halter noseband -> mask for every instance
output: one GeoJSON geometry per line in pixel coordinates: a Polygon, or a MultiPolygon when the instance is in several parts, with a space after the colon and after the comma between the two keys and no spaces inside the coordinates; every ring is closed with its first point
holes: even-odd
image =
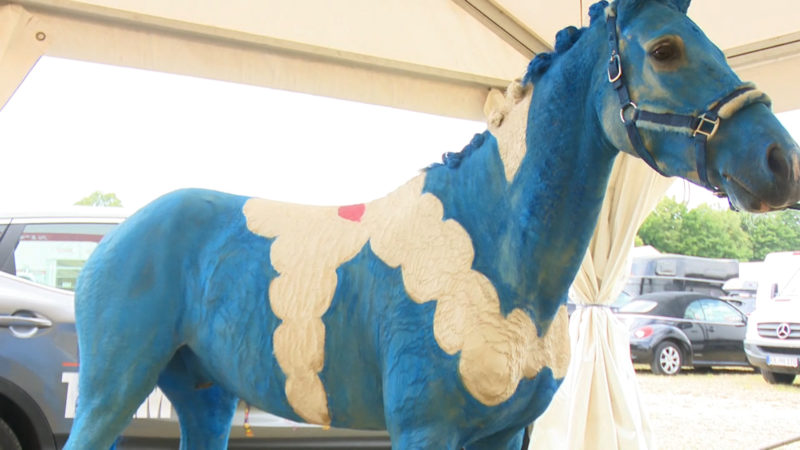
{"type": "MultiPolygon", "coordinates": [[[[749,91],[755,91],[754,85],[748,83],[741,85],[709,106],[703,114],[695,116],[667,113],[656,113],[641,109],[631,100],[628,89],[624,80],[617,35],[616,16],[612,13],[608,13],[606,22],[609,46],[611,53],[607,68],[608,79],[617,93],[620,101],[620,116],[634,150],[641,159],[662,176],[668,176],[658,166],[650,151],[645,147],[636,125],[639,120],[686,130],[695,142],[696,166],[697,174],[704,187],[724,196],[720,188],[709,182],[706,163],[707,159],[707,141],[714,136],[720,123],[720,110],[733,100],[749,91]],[[630,113],[630,118],[626,119],[626,113],[630,113]]],[[[753,102],[745,102],[728,111],[728,116],[753,102]]],[[[765,102],[763,93],[756,101],[765,102]]]]}

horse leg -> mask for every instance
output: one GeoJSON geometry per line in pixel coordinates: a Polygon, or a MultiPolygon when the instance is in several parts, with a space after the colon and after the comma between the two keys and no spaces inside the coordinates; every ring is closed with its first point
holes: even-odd
{"type": "Polygon", "coordinates": [[[138,326],[133,319],[130,324],[112,324],[108,327],[90,327],[79,332],[80,363],[79,376],[79,395],[76,415],[65,450],[110,448],[119,434],[124,430],[139,406],[154,388],[160,371],[164,367],[175,349],[163,344],[164,340],[157,345],[153,344],[154,337],[149,336],[145,326],[138,326]],[[126,345],[111,345],[120,340],[126,345]]]}
{"type": "Polygon", "coordinates": [[[162,261],[170,256],[147,252],[140,239],[132,243],[123,237],[100,244],[82,271],[75,295],[75,311],[80,363],[79,374],[79,394],[76,415],[65,450],[108,449],[131,420],[136,410],[156,386],[158,376],[180,346],[182,339],[179,333],[180,303],[183,294],[181,285],[173,281],[180,278],[162,261]]]}
{"type": "Polygon", "coordinates": [[[524,428],[520,429],[507,429],[481,439],[466,446],[466,450],[520,450],[522,447],[524,432],[524,428]]]}
{"type": "Polygon", "coordinates": [[[181,433],[181,450],[194,449],[205,450],[226,449],[233,416],[238,402],[238,398],[218,385],[214,384],[206,377],[195,356],[188,347],[182,347],[171,360],[158,379],[158,385],[170,400],[179,417],[181,433]]]}

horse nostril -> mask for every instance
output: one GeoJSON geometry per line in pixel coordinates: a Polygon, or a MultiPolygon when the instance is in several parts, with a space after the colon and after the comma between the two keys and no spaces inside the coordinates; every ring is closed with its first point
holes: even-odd
{"type": "Polygon", "coordinates": [[[777,144],[772,144],[767,150],[767,163],[769,168],[778,180],[787,180],[790,176],[790,166],[787,160],[786,155],[782,148],[777,144]]]}

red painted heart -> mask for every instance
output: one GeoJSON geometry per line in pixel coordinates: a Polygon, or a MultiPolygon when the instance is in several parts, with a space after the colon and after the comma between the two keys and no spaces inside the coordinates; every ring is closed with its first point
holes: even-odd
{"type": "Polygon", "coordinates": [[[365,204],[354,204],[356,205],[341,206],[338,210],[338,215],[343,218],[352,221],[356,222],[360,222],[363,215],[365,211],[365,204]]]}

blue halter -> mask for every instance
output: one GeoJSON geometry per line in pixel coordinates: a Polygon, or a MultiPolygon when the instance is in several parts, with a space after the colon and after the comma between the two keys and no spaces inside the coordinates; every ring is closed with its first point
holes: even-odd
{"type": "Polygon", "coordinates": [[[709,181],[707,170],[707,152],[706,143],[715,135],[720,123],[719,111],[726,104],[743,94],[756,88],[751,84],[745,84],[738,87],[709,106],[703,114],[695,116],[667,113],[656,113],[638,108],[630,98],[629,92],[624,80],[617,35],[616,16],[608,13],[606,22],[609,46],[611,51],[611,56],[608,63],[608,79],[616,91],[620,101],[620,117],[626,129],[627,134],[635,152],[652,168],[661,175],[667,176],[658,166],[650,151],[645,147],[636,125],[639,120],[688,130],[695,144],[697,174],[703,186],[719,195],[724,196],[724,192],[709,181]]]}

